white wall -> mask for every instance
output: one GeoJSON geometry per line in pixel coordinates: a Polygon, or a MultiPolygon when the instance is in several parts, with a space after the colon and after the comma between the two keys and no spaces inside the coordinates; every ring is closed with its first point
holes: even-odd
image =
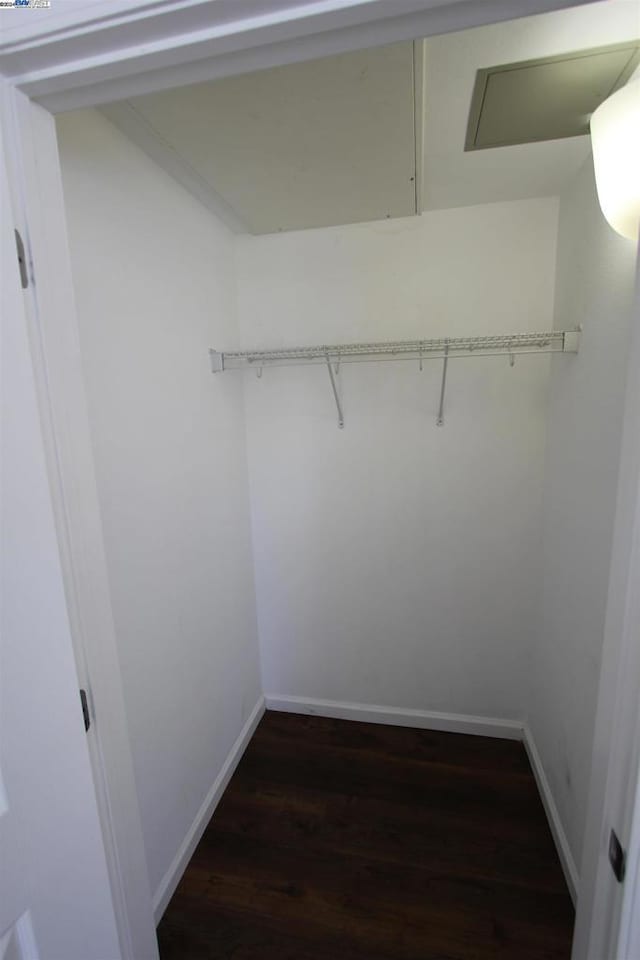
{"type": "Polygon", "coordinates": [[[550,384],[544,496],[543,577],[539,624],[531,651],[529,698],[529,721],[574,859],[579,868],[587,805],[597,693],[600,671],[620,448],[627,352],[635,273],[635,245],[614,233],[603,219],[596,199],[591,157],[560,199],[559,231],[554,324],[558,327],[584,326],[578,363],[566,365],[554,357],[550,384]]]}
{"type": "MultiPolygon", "coordinates": [[[[266,370],[261,380],[244,373],[245,383],[255,565],[264,690],[267,694],[320,698],[512,718],[523,716],[525,657],[538,597],[542,482],[549,361],[545,357],[520,358],[512,370],[505,358],[451,362],[444,429],[435,426],[442,363],[412,364],[346,365],[341,370],[346,426],[339,432],[327,371],[323,367],[266,370]]],[[[552,326],[557,202],[547,199],[433,212],[420,218],[238,240],[240,326],[245,346],[545,330],[552,326]]],[[[232,338],[215,343],[221,350],[235,345],[232,338]]]]}
{"type": "Polygon", "coordinates": [[[98,114],[85,111],[59,119],[61,153],[81,339],[100,500],[129,727],[152,892],[156,891],[238,734],[260,695],[257,631],[251,553],[242,387],[238,381],[211,377],[206,349],[214,342],[237,339],[233,238],[211,215],[98,114]]]}
{"type": "Polygon", "coordinates": [[[519,719],[526,712],[575,861],[580,862],[602,641],[617,471],[635,250],[607,227],[599,214],[589,162],[558,202],[549,198],[435,211],[418,218],[261,237],[234,237],[100,116],[89,111],[60,120],[62,158],[91,422],[130,729],[152,889],[156,890],[260,692],[255,601],[257,597],[263,688],[270,694],[519,719]],[[504,358],[451,362],[443,429],[435,426],[442,363],[343,365],[340,376],[347,426],[339,432],[326,368],[268,369],[260,380],[240,372],[212,378],[207,364],[207,347],[261,346],[542,330],[585,326],[579,358],[519,358],[513,370],[504,358]],[[252,562],[248,477],[251,485],[252,562]]]}

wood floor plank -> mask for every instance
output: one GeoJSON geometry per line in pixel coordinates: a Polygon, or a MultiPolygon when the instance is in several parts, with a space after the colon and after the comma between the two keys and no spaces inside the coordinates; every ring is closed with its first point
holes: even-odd
{"type": "Polygon", "coordinates": [[[335,856],[366,855],[373,860],[416,866],[437,865],[439,870],[454,875],[459,874],[461,861],[465,861],[465,875],[477,878],[491,878],[538,889],[565,892],[564,879],[559,871],[549,872],[549,862],[556,854],[545,824],[523,836],[506,839],[497,831],[480,830],[460,817],[448,817],[441,812],[358,796],[331,795],[318,798],[317,791],[300,788],[293,791],[268,783],[264,789],[245,790],[232,783],[228,795],[218,809],[215,820],[202,842],[202,850],[214,850],[219,833],[240,834],[261,842],[277,835],[282,846],[307,849],[318,853],[329,851],[335,856]],[[539,843],[531,843],[536,832],[539,843]]]}
{"type": "Polygon", "coordinates": [[[518,742],[268,712],[261,722],[168,907],[157,933],[163,960],[384,960],[569,960],[574,912],[524,749],[518,742]]]}

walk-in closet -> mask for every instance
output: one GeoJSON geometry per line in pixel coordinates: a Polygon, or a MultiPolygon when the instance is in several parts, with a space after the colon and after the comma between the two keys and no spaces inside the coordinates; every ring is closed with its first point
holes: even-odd
{"type": "Polygon", "coordinates": [[[56,118],[83,373],[108,576],[147,867],[162,958],[390,960],[569,958],[584,846],[618,486],[637,244],[615,232],[602,214],[595,183],[589,118],[602,101],[635,80],[640,60],[640,9],[634,0],[610,0],[460,31],[342,52],[63,113],[56,118]]]}

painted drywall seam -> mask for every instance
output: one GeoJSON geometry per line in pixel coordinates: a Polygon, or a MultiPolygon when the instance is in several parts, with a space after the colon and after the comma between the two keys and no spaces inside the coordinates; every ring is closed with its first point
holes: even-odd
{"type": "MultiPolygon", "coordinates": [[[[245,377],[250,373],[238,370],[234,375],[243,378],[241,395],[242,399],[244,446],[245,451],[248,495],[249,531],[253,585],[253,604],[255,615],[259,673],[260,677],[260,688],[264,696],[265,688],[264,663],[265,658],[263,638],[257,591],[259,573],[256,558],[256,525],[255,510],[256,496],[254,472],[251,468],[250,457],[250,437],[247,410],[247,391],[245,377]]],[[[237,343],[236,349],[245,349],[244,326],[241,322],[242,309],[241,302],[242,285],[239,261],[239,249],[244,239],[243,235],[234,235],[232,250],[236,294],[235,298],[237,343]]],[[[215,344],[211,344],[214,349],[218,349],[215,344]]]]}

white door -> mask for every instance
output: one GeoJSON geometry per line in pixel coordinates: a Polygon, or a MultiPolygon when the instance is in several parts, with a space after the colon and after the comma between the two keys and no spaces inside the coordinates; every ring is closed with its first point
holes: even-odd
{"type": "Polygon", "coordinates": [[[0,278],[0,636],[0,960],[117,960],[120,952],[81,709],[55,531],[15,247],[5,165],[0,158],[0,221],[1,243],[0,278]]]}

